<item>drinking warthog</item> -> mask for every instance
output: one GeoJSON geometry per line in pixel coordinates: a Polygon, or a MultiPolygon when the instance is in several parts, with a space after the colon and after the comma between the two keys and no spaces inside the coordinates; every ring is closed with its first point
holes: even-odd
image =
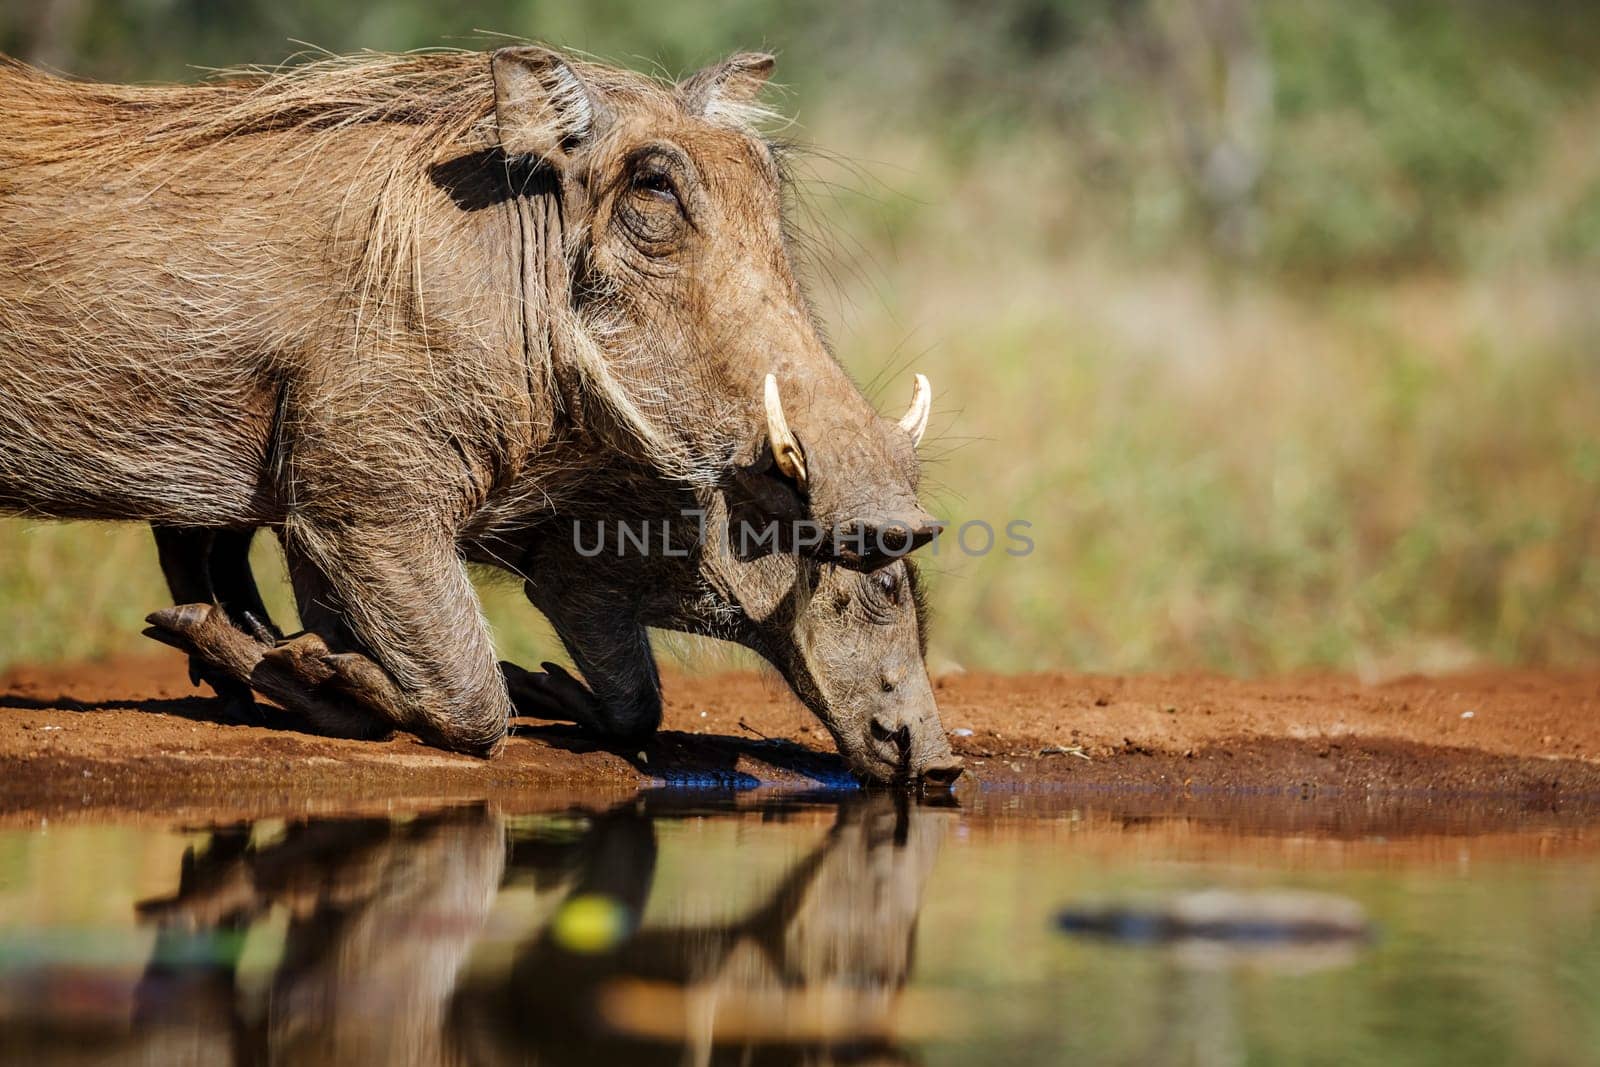
{"type": "MultiPolygon", "coordinates": [[[[675,86],[530,46],[484,54],[370,55],[191,87],[131,87],[73,83],[0,58],[0,469],[0,509],[47,517],[141,520],[176,529],[278,527],[298,581],[337,616],[376,663],[394,723],[446,748],[488,754],[500,745],[510,704],[458,545],[582,494],[596,459],[630,459],[685,485],[723,488],[745,513],[886,534],[887,554],[913,548],[935,532],[914,498],[914,442],[871,409],[819,342],[786,254],[777,156],[745,123],[773,60],[740,54],[675,86]]],[[[829,537],[810,551],[870,570],[888,559],[829,537]]],[[[317,703],[302,709],[340,730],[348,712],[317,703]]],[[[306,667],[313,673],[356,668],[335,657],[306,667]]]]}
{"type": "MultiPolygon", "coordinates": [[[[588,497],[529,528],[492,531],[463,545],[469,559],[522,573],[528,598],[551,622],[588,684],[547,662],[541,674],[503,663],[514,703],[521,714],[578,723],[601,737],[639,745],[653,735],[663,718],[660,683],[646,626],[729,640],[753,649],[774,665],[829,732],[853,773],[870,781],[951,783],[962,771],[943,730],[923,659],[926,622],[914,567],[905,559],[868,574],[789,554],[740,559],[724,493],[688,490],[642,470],[618,469],[595,475],[588,497]]],[[[322,636],[307,634],[272,648],[272,634],[250,635],[229,620],[223,600],[260,605],[249,572],[246,540],[232,535],[210,555],[170,553],[162,557],[176,599],[213,602],[181,605],[150,617],[165,635],[180,635],[208,677],[255,685],[287,706],[344,705],[351,733],[382,729],[395,718],[386,681],[355,649],[355,637],[302,589],[301,605],[313,629],[333,642],[342,671],[323,670],[324,683],[306,682],[314,667],[284,674],[273,667],[286,658],[316,665],[331,657],[322,636]]]]}

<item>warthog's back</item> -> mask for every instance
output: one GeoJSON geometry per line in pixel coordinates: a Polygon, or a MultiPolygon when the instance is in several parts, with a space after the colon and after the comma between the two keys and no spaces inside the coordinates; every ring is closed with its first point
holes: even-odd
{"type": "MultiPolygon", "coordinates": [[[[126,87],[74,83],[0,60],[0,327],[0,508],[47,514],[204,524],[271,521],[280,504],[275,486],[283,425],[377,380],[408,381],[407,373],[386,373],[381,361],[412,358],[423,294],[408,288],[414,267],[431,252],[426,212],[446,199],[426,181],[429,159],[466,138],[493,101],[481,61],[449,56],[390,60],[191,87],[126,87]]],[[[432,300],[431,348],[453,343],[450,300],[432,300]]],[[[487,298],[474,292],[476,343],[496,343],[481,321],[487,298]]],[[[494,283],[483,271],[461,271],[484,286],[494,283]]],[[[418,403],[393,404],[414,419],[418,403]]]]}

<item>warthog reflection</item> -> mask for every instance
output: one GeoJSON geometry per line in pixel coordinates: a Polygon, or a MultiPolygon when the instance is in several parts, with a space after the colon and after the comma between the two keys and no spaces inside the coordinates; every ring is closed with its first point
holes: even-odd
{"type": "Polygon", "coordinates": [[[503,1064],[531,1062],[847,1062],[904,1060],[895,1039],[922,894],[948,820],[884,795],[840,803],[827,835],[789,867],[774,888],[743,913],[706,922],[639,925],[657,880],[657,820],[685,813],[654,799],[552,829],[510,833],[497,813],[478,807],[444,811],[410,820],[328,820],[290,825],[274,839],[246,826],[217,831],[204,850],[187,855],[178,893],[140,908],[161,933],[141,986],[137,1057],[155,1062],[503,1064]],[[494,903],[503,883],[540,888],[554,907],[533,934],[504,943],[494,903]],[[200,935],[227,940],[274,922],[286,924],[277,963],[250,961],[250,951],[204,960],[183,949],[200,935]]]}
{"type": "Polygon", "coordinates": [[[164,1063],[458,1063],[442,1025],[458,977],[485,925],[504,873],[505,831],[501,818],[481,807],[435,813],[402,824],[381,819],[329,820],[291,824],[278,840],[260,841],[248,825],[216,831],[204,852],[186,854],[179,890],[172,898],[141,904],[142,913],[162,929],[139,995],[139,1021],[150,1045],[146,1060],[164,1063]],[[239,966],[247,932],[273,920],[286,921],[280,957],[264,984],[239,966]],[[206,931],[226,945],[233,934],[242,948],[230,954],[186,951],[206,931]]]}

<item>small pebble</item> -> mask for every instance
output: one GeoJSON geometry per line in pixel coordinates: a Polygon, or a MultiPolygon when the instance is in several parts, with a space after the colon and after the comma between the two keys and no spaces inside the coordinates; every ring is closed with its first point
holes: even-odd
{"type": "Polygon", "coordinates": [[[960,737],[973,737],[974,731],[968,728],[957,728],[950,731],[951,736],[960,737]]]}
{"type": "Polygon", "coordinates": [[[1463,719],[1471,719],[1475,717],[1475,712],[1471,710],[1463,711],[1460,717],[1463,719]]]}

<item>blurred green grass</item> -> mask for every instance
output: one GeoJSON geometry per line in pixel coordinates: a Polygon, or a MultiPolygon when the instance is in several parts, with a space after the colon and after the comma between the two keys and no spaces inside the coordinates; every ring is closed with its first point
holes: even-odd
{"type": "MultiPolygon", "coordinates": [[[[183,65],[275,60],[292,37],[336,49],[460,43],[478,27],[497,27],[594,51],[630,65],[684,71],[739,46],[777,47],[793,137],[820,147],[797,158],[801,222],[813,292],[840,355],[888,412],[906,404],[913,368],[932,376],[936,416],[924,452],[930,501],[952,521],[1031,522],[1032,555],[928,556],[936,618],[931,657],[936,668],[1273,671],[1331,667],[1375,675],[1480,663],[1592,663],[1600,643],[1600,149],[1600,16],[1579,3],[1129,3],[1004,2],[980,10],[939,2],[866,6],[601,3],[586,7],[472,0],[447,16],[415,3],[372,4],[357,16],[306,3],[210,5],[78,3],[78,20],[41,45],[36,21],[0,14],[0,44],[80,73],[119,78],[189,77],[183,65]]],[[[139,618],[165,600],[147,530],[0,520],[0,664],[102,655],[140,647],[139,618]]],[[[484,597],[505,654],[528,662],[556,649],[513,582],[488,582],[484,597]]],[[[270,539],[260,539],[258,567],[281,574],[270,539]]]]}

